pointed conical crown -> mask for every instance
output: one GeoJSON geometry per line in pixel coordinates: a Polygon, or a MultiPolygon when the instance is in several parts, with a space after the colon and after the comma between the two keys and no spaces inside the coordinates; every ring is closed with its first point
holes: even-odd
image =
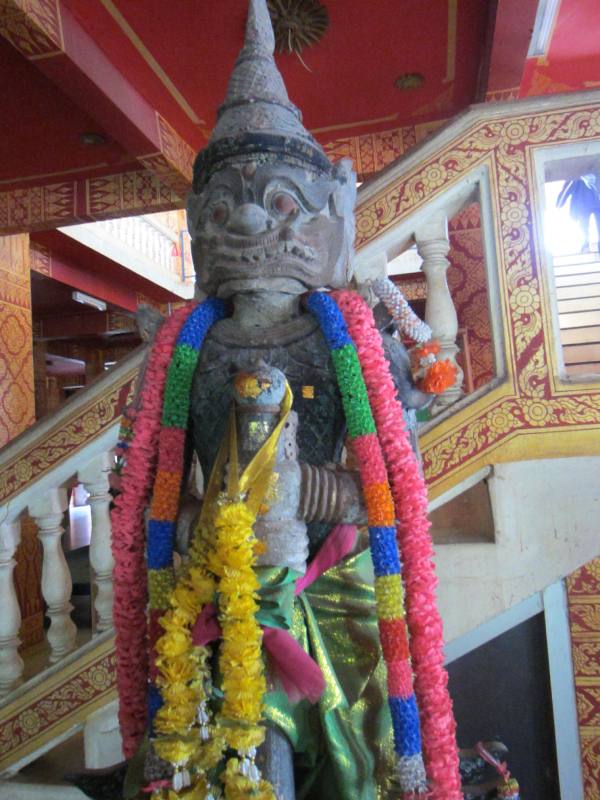
{"type": "Polygon", "coordinates": [[[267,154],[328,174],[331,170],[331,164],[321,147],[303,125],[301,114],[289,99],[283,79],[274,60],[275,39],[266,0],[250,0],[244,45],[239,55],[229,82],[226,98],[218,113],[218,118],[207,148],[199,153],[194,168],[194,192],[198,191],[222,162],[234,158],[242,159],[267,154]]]}

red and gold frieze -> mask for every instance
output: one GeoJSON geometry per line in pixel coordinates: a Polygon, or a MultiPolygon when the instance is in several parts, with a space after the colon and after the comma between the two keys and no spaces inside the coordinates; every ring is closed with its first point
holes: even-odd
{"type": "Polygon", "coordinates": [[[0,0],[0,35],[4,36],[21,54],[30,60],[35,60],[61,54],[63,50],[63,37],[58,0],[0,0]]]}
{"type": "Polygon", "coordinates": [[[29,237],[25,234],[14,236],[0,237],[0,448],[30,425],[35,418],[33,371],[33,354],[29,261],[29,237]]]}
{"type": "Polygon", "coordinates": [[[45,230],[64,225],[168,210],[181,207],[185,196],[184,188],[185,182],[181,184],[181,194],[162,180],[156,172],[147,169],[85,179],[9,190],[0,193],[0,233],[23,231],[45,230]]]}
{"type": "Polygon", "coordinates": [[[75,726],[83,723],[90,714],[115,698],[116,694],[114,639],[105,639],[95,647],[85,649],[84,653],[69,659],[64,667],[56,669],[42,682],[33,686],[2,709],[2,717],[0,721],[0,772],[75,726]]]}
{"type": "Polygon", "coordinates": [[[424,467],[433,497],[488,463],[518,459],[600,453],[600,383],[563,384],[555,376],[556,355],[550,315],[547,270],[543,269],[541,235],[534,220],[535,204],[533,154],[537,148],[580,141],[600,140],[600,110],[590,104],[540,113],[513,114],[476,120],[431,156],[360,204],[357,213],[358,247],[373,242],[414,211],[437,197],[478,168],[487,170],[491,188],[495,225],[496,255],[505,357],[497,387],[471,405],[462,409],[427,432],[422,439],[424,467]]]}
{"type": "Polygon", "coordinates": [[[600,557],[577,570],[569,577],[567,583],[572,653],[583,772],[585,800],[600,800],[600,557]]]}
{"type": "Polygon", "coordinates": [[[441,119],[435,121],[411,126],[407,126],[369,134],[339,138],[324,145],[325,150],[331,160],[336,161],[342,158],[348,158],[352,160],[358,177],[361,181],[378,172],[404,154],[434,130],[441,126],[445,120],[441,119]]]}
{"type": "Polygon", "coordinates": [[[7,462],[0,471],[0,502],[4,503],[23,489],[32,481],[38,479],[61,463],[76,450],[98,437],[117,421],[131,391],[137,370],[132,370],[111,387],[109,391],[101,396],[91,400],[40,438],[35,438],[29,448],[25,445],[16,456],[7,462]]]}
{"type": "Polygon", "coordinates": [[[488,296],[479,205],[474,202],[449,221],[450,250],[448,256],[451,266],[447,274],[449,286],[457,313],[459,328],[467,329],[470,357],[470,365],[473,381],[473,388],[478,389],[491,381],[494,375],[494,360],[488,302],[488,296]]]}

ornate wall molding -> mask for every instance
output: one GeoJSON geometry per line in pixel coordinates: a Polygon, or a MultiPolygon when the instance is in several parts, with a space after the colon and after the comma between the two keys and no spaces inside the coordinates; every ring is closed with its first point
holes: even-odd
{"type": "Polygon", "coordinates": [[[572,574],[567,581],[573,665],[575,676],[575,687],[581,746],[585,796],[586,800],[600,800],[600,559],[595,559],[572,574]]]}
{"type": "Polygon", "coordinates": [[[0,234],[24,231],[46,230],[66,225],[161,211],[166,211],[182,206],[184,196],[162,181],[156,172],[146,169],[97,177],[11,190],[0,192],[0,234]]]}
{"type": "Polygon", "coordinates": [[[30,60],[35,60],[59,55],[64,52],[64,46],[59,4],[58,0],[0,0],[0,35],[4,36],[23,56],[30,60]]]}
{"type": "Polygon", "coordinates": [[[0,504],[5,504],[30,485],[50,472],[72,455],[77,450],[92,442],[112,427],[118,420],[131,392],[142,355],[140,351],[135,351],[134,357],[115,369],[115,375],[106,375],[96,385],[96,390],[74,398],[64,411],[50,425],[45,419],[27,431],[7,449],[0,473],[0,504]]]}
{"type": "Polygon", "coordinates": [[[421,439],[424,467],[433,497],[487,464],[518,459],[600,453],[600,383],[561,384],[550,369],[552,349],[555,345],[549,319],[543,314],[549,290],[534,214],[536,201],[533,153],[537,148],[580,141],[600,140],[600,114],[597,95],[592,101],[588,92],[586,103],[575,97],[536,104],[531,102],[477,107],[407,156],[405,170],[401,161],[375,180],[360,200],[357,213],[358,247],[372,245],[394,226],[461,181],[475,169],[487,163],[494,215],[500,291],[497,300],[501,309],[506,350],[505,379],[500,386],[431,428],[421,439]]]}
{"type": "Polygon", "coordinates": [[[54,739],[76,726],[83,724],[89,715],[116,697],[116,691],[114,637],[101,637],[80,650],[76,651],[58,667],[40,675],[38,679],[31,682],[14,699],[3,705],[0,722],[0,772],[34,752],[41,750],[54,739]]]}

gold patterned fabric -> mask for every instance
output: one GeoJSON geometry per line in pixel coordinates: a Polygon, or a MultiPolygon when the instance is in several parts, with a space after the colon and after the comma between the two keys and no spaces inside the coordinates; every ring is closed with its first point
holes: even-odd
{"type": "Polygon", "coordinates": [[[296,788],[298,800],[321,800],[327,796],[342,800],[373,800],[384,797],[390,800],[402,796],[391,780],[394,768],[393,738],[385,685],[386,674],[377,629],[371,560],[367,549],[361,548],[359,552],[326,572],[296,598],[291,619],[291,633],[320,666],[326,681],[326,689],[318,704],[312,707],[306,699],[292,705],[282,690],[271,691],[267,697],[266,718],[287,734],[296,754],[296,788]]]}

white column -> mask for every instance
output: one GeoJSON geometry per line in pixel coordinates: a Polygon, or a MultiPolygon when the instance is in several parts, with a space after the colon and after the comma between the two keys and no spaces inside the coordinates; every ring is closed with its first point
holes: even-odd
{"type": "Polygon", "coordinates": [[[118,718],[118,702],[116,699],[87,718],[84,728],[84,743],[85,765],[86,769],[104,769],[123,762],[122,742],[118,718]]]}
{"type": "Polygon", "coordinates": [[[70,616],[73,607],[70,602],[72,591],[72,580],[62,547],[61,538],[64,531],[62,524],[64,512],[67,508],[67,497],[65,489],[53,489],[40,496],[29,505],[29,512],[38,527],[38,535],[43,547],[42,582],[42,594],[47,606],[47,614],[50,619],[50,626],[47,636],[51,649],[50,662],[55,663],[74,648],[77,629],[70,616]]]}
{"type": "Polygon", "coordinates": [[[79,471],[78,478],[89,494],[88,500],[91,510],[91,522],[90,559],[96,591],[94,604],[95,618],[95,631],[99,632],[112,627],[113,586],[112,575],[114,564],[111,547],[111,524],[109,507],[111,499],[109,492],[109,476],[111,468],[110,453],[105,453],[95,458],[79,471]]]}
{"type": "Polygon", "coordinates": [[[451,361],[457,368],[455,384],[436,399],[431,410],[438,413],[461,397],[464,373],[455,359],[459,349],[456,343],[458,328],[458,321],[456,311],[447,282],[447,271],[450,264],[447,257],[450,247],[447,228],[447,220],[444,214],[435,215],[415,232],[417,250],[423,261],[422,267],[427,283],[427,298],[425,320],[432,330],[433,336],[440,344],[440,359],[451,361]]]}
{"type": "Polygon", "coordinates": [[[15,551],[20,541],[20,521],[0,524],[0,679],[0,698],[5,695],[20,682],[24,666],[23,661],[18,652],[20,641],[18,634],[21,622],[21,615],[14,584],[15,551]]]}

